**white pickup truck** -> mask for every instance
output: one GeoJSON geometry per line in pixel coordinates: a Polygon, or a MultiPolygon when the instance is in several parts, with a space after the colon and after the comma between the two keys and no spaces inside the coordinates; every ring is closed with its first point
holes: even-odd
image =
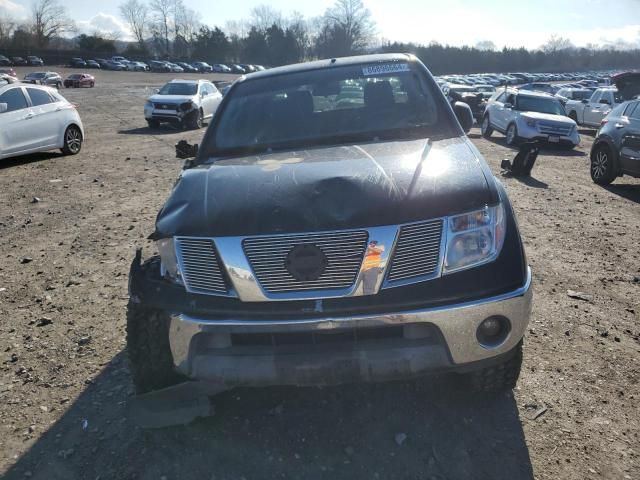
{"type": "Polygon", "coordinates": [[[608,87],[604,88],[597,88],[589,99],[567,101],[565,105],[565,110],[568,116],[578,124],[593,127],[599,127],[605,116],[616,106],[623,102],[622,96],[619,94],[617,89],[613,87],[608,87]]]}

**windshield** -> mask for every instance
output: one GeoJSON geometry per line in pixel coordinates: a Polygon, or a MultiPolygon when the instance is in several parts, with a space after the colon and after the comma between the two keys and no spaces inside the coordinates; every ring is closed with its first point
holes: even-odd
{"type": "Polygon", "coordinates": [[[540,97],[518,96],[517,101],[516,109],[522,111],[526,111],[559,115],[566,116],[565,112],[560,102],[551,98],[540,97]]]}
{"type": "Polygon", "coordinates": [[[47,73],[30,73],[32,74],[28,74],[27,77],[32,78],[44,78],[46,74],[47,73]]]}
{"type": "Polygon", "coordinates": [[[578,90],[573,92],[573,99],[578,100],[589,99],[592,95],[592,91],[588,90],[578,90]]]}
{"type": "Polygon", "coordinates": [[[197,85],[194,83],[168,83],[159,90],[158,95],[195,95],[197,92],[197,85]]]}
{"type": "Polygon", "coordinates": [[[226,106],[218,119],[215,134],[205,139],[205,149],[217,155],[252,150],[271,149],[324,144],[335,144],[361,140],[375,140],[379,138],[427,137],[458,134],[450,115],[444,108],[441,94],[436,85],[428,83],[425,75],[409,64],[392,63],[384,65],[366,66],[358,65],[289,74],[241,82],[232,90],[226,106]]]}

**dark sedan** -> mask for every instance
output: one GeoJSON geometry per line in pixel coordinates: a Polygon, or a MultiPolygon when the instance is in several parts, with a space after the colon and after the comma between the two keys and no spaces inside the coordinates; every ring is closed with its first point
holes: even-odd
{"type": "Polygon", "coordinates": [[[35,56],[27,56],[27,61],[28,65],[33,66],[42,66],[44,65],[44,61],[39,57],[35,56]]]}
{"type": "Polygon", "coordinates": [[[33,72],[26,75],[23,81],[27,83],[37,84],[51,86],[55,87],[59,89],[62,85],[62,77],[58,73],[54,72],[33,72]]]}
{"type": "Polygon", "coordinates": [[[77,57],[71,58],[69,66],[79,68],[83,68],[87,66],[87,62],[83,60],[84,59],[77,57]]]}
{"type": "Polygon", "coordinates": [[[11,57],[11,60],[14,66],[24,66],[28,65],[28,62],[22,57],[11,57]]]}

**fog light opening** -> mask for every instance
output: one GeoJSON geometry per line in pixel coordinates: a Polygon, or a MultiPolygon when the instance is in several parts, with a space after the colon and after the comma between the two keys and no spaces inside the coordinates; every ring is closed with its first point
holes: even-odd
{"type": "Polygon", "coordinates": [[[489,348],[494,348],[502,344],[508,335],[511,327],[508,318],[501,316],[491,316],[482,321],[478,327],[476,334],[478,342],[483,346],[489,348]]]}

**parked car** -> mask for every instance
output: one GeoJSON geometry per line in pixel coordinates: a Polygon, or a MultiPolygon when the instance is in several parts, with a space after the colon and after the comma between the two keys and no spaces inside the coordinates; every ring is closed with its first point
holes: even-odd
{"type": "Polygon", "coordinates": [[[31,153],[56,149],[61,149],[64,154],[73,155],[80,152],[84,136],[83,126],[76,108],[56,91],[48,87],[36,85],[27,85],[19,83],[11,83],[6,85],[0,85],[0,159],[31,153]]]}
{"type": "Polygon", "coordinates": [[[28,64],[27,60],[22,57],[11,57],[12,64],[15,66],[27,66],[28,64]]]}
{"type": "Polygon", "coordinates": [[[124,63],[129,61],[125,58],[126,57],[121,56],[112,56],[110,60],[114,62],[120,63],[124,63]]]}
{"type": "Polygon", "coordinates": [[[95,85],[95,78],[89,74],[85,74],[78,73],[69,75],[63,82],[65,88],[73,88],[88,87],[93,88],[95,85]]]}
{"type": "Polygon", "coordinates": [[[448,96],[453,105],[456,102],[462,102],[467,104],[471,109],[474,119],[480,122],[485,110],[486,104],[483,94],[476,90],[475,86],[450,84],[448,90],[448,96]]]}
{"type": "Polygon", "coordinates": [[[182,68],[184,72],[191,73],[198,73],[198,69],[195,67],[185,62],[177,62],[177,65],[181,67],[182,68]]]}
{"type": "Polygon", "coordinates": [[[7,57],[2,55],[0,55],[0,66],[12,66],[13,64],[11,60],[7,57]]]}
{"type": "Polygon", "coordinates": [[[7,74],[4,74],[0,73],[0,87],[3,86],[14,83],[18,82],[17,78],[7,74]]]}
{"type": "Polygon", "coordinates": [[[12,77],[17,78],[17,75],[14,69],[12,68],[0,68],[0,74],[12,76],[12,77]]]}
{"type": "Polygon", "coordinates": [[[476,91],[480,92],[485,100],[489,100],[496,92],[496,87],[492,85],[488,85],[478,84],[474,86],[474,87],[476,91]]]}
{"type": "Polygon", "coordinates": [[[171,62],[165,62],[169,68],[171,73],[183,73],[184,71],[184,69],[178,65],[171,62]]]}
{"type": "Polygon", "coordinates": [[[103,69],[107,70],[116,71],[125,71],[127,68],[125,64],[112,60],[106,60],[104,63],[103,69]]]}
{"type": "Polygon", "coordinates": [[[237,80],[204,136],[196,157],[188,160],[157,220],[153,235],[161,254],[142,264],[140,251],[130,267],[127,348],[134,383],[138,392],[166,387],[182,377],[227,386],[322,385],[361,381],[394,380],[445,371],[461,373],[475,392],[501,391],[515,387],[522,361],[522,342],[531,311],[530,271],[507,193],[463,131],[473,121],[467,105],[458,104],[453,112],[425,66],[412,55],[387,54],[318,61],[274,69],[237,80]],[[347,85],[362,85],[363,102],[339,109],[331,100],[347,85]]]}
{"type": "Polygon", "coordinates": [[[163,61],[150,61],[149,63],[150,71],[155,72],[161,72],[165,73],[171,71],[171,69],[167,63],[163,61]]]}
{"type": "Polygon", "coordinates": [[[101,66],[98,61],[94,60],[87,60],[86,62],[86,66],[87,68],[100,69],[101,67],[101,66]]]}
{"type": "Polygon", "coordinates": [[[562,147],[573,148],[580,143],[576,122],[566,116],[563,106],[558,99],[544,93],[538,92],[513,89],[504,89],[495,94],[488,104],[481,125],[481,131],[484,138],[489,138],[494,130],[505,134],[507,145],[514,146],[524,140],[543,140],[562,147]]]}
{"type": "Polygon", "coordinates": [[[142,72],[147,71],[149,67],[144,63],[143,62],[133,61],[129,61],[126,65],[126,69],[129,71],[133,71],[142,72]]]}
{"type": "Polygon", "coordinates": [[[562,87],[555,95],[561,102],[564,106],[570,100],[575,100],[580,101],[584,99],[589,99],[593,93],[591,90],[581,87],[562,87]]]}
{"type": "Polygon", "coordinates": [[[192,66],[196,68],[199,73],[209,73],[213,71],[213,70],[212,66],[205,62],[201,62],[197,61],[199,62],[194,62],[193,61],[192,66]]]}
{"type": "Polygon", "coordinates": [[[85,68],[87,65],[86,60],[85,62],[82,58],[76,57],[70,59],[70,65],[71,67],[80,68],[85,68]]]}
{"type": "Polygon", "coordinates": [[[558,91],[559,87],[555,85],[549,83],[545,83],[535,82],[537,83],[532,83],[521,85],[518,88],[522,90],[535,91],[547,93],[553,95],[558,91]]]}
{"type": "Polygon", "coordinates": [[[211,120],[222,98],[221,94],[211,82],[204,80],[172,80],[166,84],[154,95],[148,98],[144,108],[144,115],[150,128],[158,128],[161,122],[167,122],[194,129],[200,129],[205,121],[211,120]]]}
{"type": "Polygon", "coordinates": [[[52,86],[59,89],[63,83],[62,78],[58,73],[54,72],[31,72],[25,76],[23,81],[26,83],[45,85],[52,86]]]}
{"type": "Polygon", "coordinates": [[[214,64],[213,67],[213,71],[219,73],[230,73],[232,72],[231,68],[224,64],[214,64]]]}
{"type": "Polygon", "coordinates": [[[608,185],[618,177],[625,174],[635,177],[640,177],[640,101],[636,100],[617,105],[603,121],[591,148],[591,177],[594,182],[601,185],[608,185]]]}
{"type": "Polygon", "coordinates": [[[232,74],[233,73],[240,74],[244,74],[248,72],[240,65],[236,64],[233,64],[230,66],[232,74]]]}
{"type": "Polygon", "coordinates": [[[35,56],[27,56],[26,59],[29,66],[42,66],[44,65],[44,61],[39,57],[35,56]]]}
{"type": "Polygon", "coordinates": [[[566,102],[565,107],[568,116],[578,123],[578,124],[597,128],[603,120],[614,107],[624,102],[625,98],[621,95],[615,87],[605,87],[596,89],[589,98],[585,98],[580,100],[571,100],[566,102]]]}
{"type": "Polygon", "coordinates": [[[626,174],[635,177],[640,177],[640,72],[628,72],[612,77],[612,81],[616,85],[618,92],[626,101],[614,107],[612,111],[602,120],[591,150],[591,176],[594,182],[603,185],[609,184],[618,177],[626,174]]]}

